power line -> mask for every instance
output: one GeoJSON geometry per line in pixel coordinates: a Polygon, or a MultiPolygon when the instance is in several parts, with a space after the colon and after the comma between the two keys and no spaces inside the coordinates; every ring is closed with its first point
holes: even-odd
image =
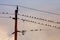
{"type": "MultiPolygon", "coordinates": [[[[19,14],[18,15],[31,18],[40,20],[49,22],[54,23],[60,24],[60,22],[58,22],[50,20],[45,19],[32,16],[30,16],[22,14],[23,15],[19,14]]],[[[6,14],[9,15],[7,14],[11,15],[15,15],[7,12],[8,13],[1,12],[3,13],[0,13],[1,14],[6,14]]]]}
{"type": "MultiPolygon", "coordinates": [[[[4,40],[9,40],[12,36],[13,35],[9,35],[9,39],[8,37],[1,38],[4,40]]],[[[0,32],[0,34],[1,34],[1,33],[0,32]]],[[[3,34],[2,33],[2,35],[3,35],[3,34]]]]}
{"type": "Polygon", "coordinates": [[[14,36],[12,35],[8,36],[10,37],[3,38],[3,40],[9,40],[14,36]]]}
{"type": "MultiPolygon", "coordinates": [[[[14,30],[15,34],[14,33],[15,37],[14,40],[17,40],[17,31],[18,33],[17,24],[17,17],[18,9],[18,5],[17,8],[15,11],[15,19],[14,17],[15,21],[15,32],[14,30]]],[[[38,23],[33,21],[28,20],[24,19],[26,20],[22,19],[21,20],[29,22],[36,23],[38,24],[47,26],[52,27],[51,25],[46,24],[46,25],[42,23],[38,23]]],[[[11,16],[9,17],[0,17],[3,18],[13,18],[11,16]]],[[[22,34],[24,35],[25,31],[26,30],[22,30],[22,34]]],[[[30,30],[33,31],[38,31],[38,29],[34,29],[36,30],[30,30]]],[[[7,39],[9,40],[11,38],[7,39]]],[[[34,8],[33,10],[35,10],[34,8]]],[[[55,26],[54,25],[54,27],[55,27],[55,26]]],[[[41,29],[40,30],[41,32],[41,29]]]]}
{"type": "MultiPolygon", "coordinates": [[[[24,30],[18,32],[23,34],[21,35],[25,35],[25,32],[35,32],[39,31],[37,32],[44,31],[51,31],[49,30],[53,31],[53,29],[49,29],[41,28],[40,29],[36,29],[24,30]]],[[[55,31],[56,31],[56,30],[55,29],[55,31]]]]}
{"type": "Polygon", "coordinates": [[[41,18],[30,16],[26,15],[22,14],[24,15],[18,14],[21,16],[32,18],[44,21],[55,23],[60,24],[60,22],[56,22],[54,21],[41,18]]]}
{"type": "Polygon", "coordinates": [[[20,7],[28,9],[37,11],[50,14],[56,15],[60,15],[60,14],[55,13],[46,11],[41,10],[32,8],[27,7],[19,5],[20,7]]]}
{"type": "Polygon", "coordinates": [[[20,33],[21,32],[23,36],[25,33],[25,32],[32,31],[30,32],[35,31],[42,31],[44,29],[32,29],[28,30],[23,30],[18,33],[20,33]]]}
{"type": "Polygon", "coordinates": [[[11,17],[6,17],[0,16],[0,18],[13,18],[10,16],[11,17]]]}
{"type": "MultiPolygon", "coordinates": [[[[41,29],[35,29],[25,30],[19,31],[17,32],[22,33],[22,35],[26,34],[24,33],[29,31],[33,32],[34,30],[34,32],[36,31],[40,31],[49,30],[53,30],[51,29],[43,29],[39,28],[41,29]]],[[[14,34],[16,32],[11,33],[14,34]]]]}
{"type": "MultiPolygon", "coordinates": [[[[20,19],[20,20],[28,22],[32,22],[33,23],[42,25],[52,27],[59,29],[60,29],[60,27],[54,26],[53,24],[53,26],[49,24],[45,24],[43,23],[37,22],[30,20],[24,19],[20,19]]],[[[1,18],[10,18],[14,19],[14,18],[10,16],[11,17],[0,17],[1,18]]]]}
{"type": "Polygon", "coordinates": [[[50,29],[40,28],[41,29],[36,29],[24,30],[25,32],[30,31],[44,31],[48,30],[52,30],[54,29],[50,29]]]}
{"type": "Polygon", "coordinates": [[[0,14],[3,14],[12,15],[16,15],[11,13],[5,12],[7,13],[3,12],[1,13],[0,14]]]}
{"type": "Polygon", "coordinates": [[[30,20],[24,19],[20,19],[20,20],[33,23],[38,24],[45,26],[51,27],[55,28],[60,29],[60,27],[55,26],[55,25],[46,24],[38,22],[37,22],[30,20]]]}
{"type": "MultiPolygon", "coordinates": [[[[32,22],[33,23],[42,25],[52,27],[59,29],[60,29],[60,27],[54,26],[55,25],[46,24],[38,22],[37,22],[30,20],[24,19],[20,19],[20,20],[28,22],[32,22]]],[[[13,20],[13,17],[9,16],[11,17],[0,17],[1,18],[12,18],[13,20]]]]}
{"type": "MultiPolygon", "coordinates": [[[[17,6],[24,8],[31,10],[33,10],[45,13],[56,15],[60,15],[60,14],[55,13],[46,11],[41,10],[32,8],[27,7],[19,5],[17,6]]],[[[6,4],[0,4],[0,5],[9,6],[16,6],[18,5],[14,5],[6,4]]]]}
{"type": "Polygon", "coordinates": [[[11,36],[6,40],[10,40],[13,36],[11,36]]]}
{"type": "Polygon", "coordinates": [[[0,4],[0,5],[7,6],[16,6],[18,5],[14,5],[6,4],[0,4]]]}

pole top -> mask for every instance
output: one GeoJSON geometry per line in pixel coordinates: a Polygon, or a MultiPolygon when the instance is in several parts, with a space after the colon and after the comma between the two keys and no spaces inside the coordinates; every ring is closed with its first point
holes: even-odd
{"type": "Polygon", "coordinates": [[[18,13],[18,4],[15,11],[15,13],[18,13]]]}
{"type": "Polygon", "coordinates": [[[17,6],[17,11],[18,9],[18,4],[17,6]]]}

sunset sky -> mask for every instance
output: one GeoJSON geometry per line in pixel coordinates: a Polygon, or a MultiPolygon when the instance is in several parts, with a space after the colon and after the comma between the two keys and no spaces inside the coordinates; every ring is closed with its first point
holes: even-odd
{"type": "MultiPolygon", "coordinates": [[[[18,6],[19,7],[18,11],[19,9],[18,13],[22,15],[22,14],[29,15],[35,17],[41,18],[54,21],[57,22],[57,21],[60,22],[60,0],[0,0],[0,4],[4,4],[15,5],[20,5],[26,7],[37,9],[42,11],[46,11],[45,12],[35,11],[37,10],[32,10],[18,6]],[[45,13],[48,12],[54,13],[55,14],[45,13]],[[59,15],[56,15],[57,14],[59,15]]],[[[23,18],[24,19],[33,20],[33,21],[42,23],[47,24],[54,25],[58,27],[60,27],[60,24],[49,22],[35,19],[31,18],[29,18],[18,15],[18,19],[19,17],[18,22],[18,30],[21,30],[19,31],[24,30],[28,30],[25,34],[25,35],[20,34],[22,33],[18,33],[18,40],[60,40],[60,29],[54,28],[55,27],[50,27],[42,25],[41,25],[34,23],[24,21],[24,22],[21,20],[19,20],[23,18]],[[42,29],[41,31],[34,31],[30,32],[32,31],[28,31],[32,29],[39,29],[37,30],[42,29]]],[[[14,35],[12,35],[10,34],[14,32],[14,20],[11,18],[1,18],[2,17],[11,17],[9,16],[14,17],[14,15],[9,15],[12,14],[16,13],[15,12],[16,6],[10,6],[0,5],[0,35],[0,40],[9,40],[7,39],[12,40],[14,40],[14,35]],[[2,12],[7,13],[7,12],[10,14],[1,14],[2,13],[4,13],[2,12]]]]}

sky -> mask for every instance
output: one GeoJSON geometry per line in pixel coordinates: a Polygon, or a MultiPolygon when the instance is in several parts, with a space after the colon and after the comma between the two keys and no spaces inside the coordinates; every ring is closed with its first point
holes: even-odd
{"type": "MultiPolygon", "coordinates": [[[[18,13],[21,14],[29,15],[39,17],[37,18],[41,18],[54,21],[56,22],[56,21],[60,22],[60,4],[60,0],[0,0],[0,4],[8,4],[15,5],[19,5],[31,8],[39,9],[40,10],[54,13],[59,14],[59,15],[56,15],[43,12],[32,10],[20,7],[19,6],[19,10],[18,13]]],[[[23,35],[20,33],[18,33],[18,40],[60,40],[60,29],[57,29],[53,27],[50,27],[46,26],[33,23],[24,21],[24,23],[21,19],[20,21],[19,19],[23,18],[26,19],[32,20],[38,22],[44,23],[45,25],[45,23],[57,26],[58,27],[60,27],[60,24],[53,23],[40,20],[29,18],[21,16],[18,15],[18,19],[19,18],[18,20],[18,30],[21,30],[19,31],[23,30],[29,30],[26,32],[25,35],[23,35]],[[40,29],[41,28],[44,30],[40,31],[32,31],[34,32],[28,31],[32,29],[40,29]]],[[[11,18],[0,18],[0,40],[9,40],[7,39],[12,40],[14,40],[14,35],[11,35],[12,32],[14,32],[14,20],[11,18]]],[[[14,12],[16,8],[16,6],[4,6],[0,5],[0,13],[4,12],[5,13],[9,12],[7,13],[11,14],[14,14],[16,12],[14,12]]],[[[0,14],[0,17],[7,17],[11,16],[14,17],[14,15],[0,14]]]]}

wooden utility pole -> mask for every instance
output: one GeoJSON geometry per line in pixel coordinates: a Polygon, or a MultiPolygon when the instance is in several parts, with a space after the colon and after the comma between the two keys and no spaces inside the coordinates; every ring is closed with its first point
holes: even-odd
{"type": "Polygon", "coordinates": [[[14,40],[17,40],[17,30],[18,32],[17,27],[17,17],[18,9],[18,5],[15,11],[15,31],[14,36],[14,40]]]}

